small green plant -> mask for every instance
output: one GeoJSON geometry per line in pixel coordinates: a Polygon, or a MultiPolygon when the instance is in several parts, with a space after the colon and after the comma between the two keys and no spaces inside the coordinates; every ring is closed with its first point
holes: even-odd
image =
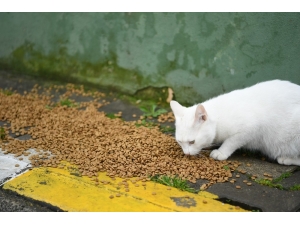
{"type": "Polygon", "coordinates": [[[3,140],[7,137],[6,136],[5,129],[2,127],[0,127],[0,139],[3,140]]]}
{"type": "Polygon", "coordinates": [[[156,175],[152,177],[151,176],[151,181],[152,181],[168,186],[174,187],[179,189],[183,191],[187,191],[192,193],[196,193],[196,190],[190,187],[189,186],[186,180],[182,180],[181,178],[177,177],[171,177],[163,175],[156,175]]]}
{"type": "Polygon", "coordinates": [[[173,128],[169,126],[161,125],[160,128],[161,131],[166,133],[169,132],[175,132],[175,128],[173,128]]]}
{"type": "Polygon", "coordinates": [[[54,107],[52,107],[48,105],[46,105],[45,108],[50,110],[54,107]]]}
{"type": "Polygon", "coordinates": [[[260,210],[256,209],[254,210],[251,211],[253,212],[260,212],[260,210]]]}
{"type": "Polygon", "coordinates": [[[228,165],[224,165],[223,167],[225,170],[229,170],[230,169],[228,165]]]}
{"type": "Polygon", "coordinates": [[[256,180],[257,183],[267,186],[280,189],[281,190],[289,190],[293,191],[300,190],[300,184],[298,185],[294,185],[288,189],[283,187],[280,183],[282,180],[287,178],[293,175],[292,174],[291,172],[286,172],[282,174],[281,175],[281,176],[271,181],[272,180],[264,179],[256,180]]]}
{"type": "Polygon", "coordinates": [[[273,183],[278,183],[282,181],[282,180],[291,176],[293,174],[290,172],[286,172],[284,173],[279,177],[273,180],[273,183]]]}
{"type": "Polygon", "coordinates": [[[77,104],[73,101],[69,99],[61,99],[59,103],[61,106],[73,107],[77,107],[79,105],[77,104]]]}
{"type": "Polygon", "coordinates": [[[105,114],[106,116],[107,117],[111,119],[114,119],[119,118],[113,113],[107,113],[105,114]]]}
{"type": "Polygon", "coordinates": [[[5,89],[1,90],[2,93],[8,96],[12,95],[13,93],[13,91],[9,89],[5,89]]]}
{"type": "Polygon", "coordinates": [[[155,118],[162,114],[167,112],[167,110],[163,109],[157,109],[156,111],[157,105],[154,104],[148,109],[144,107],[140,107],[140,110],[144,112],[144,116],[147,117],[151,117],[155,118]]]}
{"type": "Polygon", "coordinates": [[[289,190],[294,191],[299,191],[300,189],[300,184],[296,185],[293,185],[292,188],[291,186],[289,190]]]}
{"type": "Polygon", "coordinates": [[[144,119],[139,122],[136,122],[135,125],[137,127],[144,126],[145,127],[152,128],[159,125],[155,124],[157,123],[147,121],[144,119]]]}
{"type": "Polygon", "coordinates": [[[256,183],[267,186],[274,188],[277,188],[281,190],[282,190],[284,189],[282,185],[267,179],[260,179],[255,181],[258,182],[256,183]]]}

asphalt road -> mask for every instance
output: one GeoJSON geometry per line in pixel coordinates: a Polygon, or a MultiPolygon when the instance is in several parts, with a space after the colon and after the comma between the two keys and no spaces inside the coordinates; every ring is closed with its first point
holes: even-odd
{"type": "Polygon", "coordinates": [[[8,191],[4,190],[0,187],[0,212],[57,212],[62,210],[42,202],[38,202],[32,199],[28,199],[24,197],[8,191]]]}
{"type": "MultiPolygon", "coordinates": [[[[263,178],[264,171],[272,174],[274,178],[278,177],[284,173],[293,173],[290,177],[283,179],[280,183],[284,189],[280,189],[259,184],[253,182],[253,185],[248,187],[242,181],[249,179],[249,175],[239,173],[238,171],[234,172],[234,176],[239,175],[240,177],[235,185],[228,182],[224,183],[218,183],[213,185],[206,190],[209,192],[218,195],[221,201],[242,207],[251,211],[276,212],[285,212],[300,211],[300,191],[291,191],[290,188],[296,185],[300,185],[300,172],[299,167],[291,166],[293,167],[283,166],[276,163],[263,160],[256,157],[247,156],[237,153],[232,156],[232,159],[242,162],[241,169],[247,170],[247,174],[258,174],[263,178]],[[238,190],[234,187],[237,185],[244,187],[238,190]],[[252,164],[251,168],[246,167],[247,164],[252,164]]],[[[3,190],[0,186],[0,212],[56,212],[61,210],[44,202],[40,202],[20,196],[10,191],[3,190]]],[[[42,85],[43,80],[39,80],[23,75],[13,75],[6,72],[0,71],[0,88],[12,88],[20,93],[30,90],[37,83],[42,85]]],[[[122,116],[125,120],[133,118],[129,115],[141,113],[138,108],[123,102],[120,99],[111,104],[103,107],[103,110],[112,113],[123,112],[122,116]]],[[[198,180],[196,184],[191,184],[196,190],[203,184],[203,180],[198,180]]]]}

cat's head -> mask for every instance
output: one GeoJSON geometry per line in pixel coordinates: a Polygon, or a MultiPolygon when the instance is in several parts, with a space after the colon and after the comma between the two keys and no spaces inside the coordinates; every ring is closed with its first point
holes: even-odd
{"type": "Polygon", "coordinates": [[[195,105],[191,107],[185,107],[181,105],[175,101],[171,101],[170,105],[176,120],[175,124],[176,128],[175,138],[178,143],[182,148],[184,153],[188,155],[195,155],[199,153],[201,149],[207,147],[211,145],[214,139],[216,131],[216,127],[214,122],[210,120],[210,118],[205,109],[203,105],[199,104],[200,105],[195,105]]]}

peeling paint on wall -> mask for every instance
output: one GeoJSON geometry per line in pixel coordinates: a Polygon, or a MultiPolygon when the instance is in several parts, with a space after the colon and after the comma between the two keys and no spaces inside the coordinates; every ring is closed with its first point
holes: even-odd
{"type": "Polygon", "coordinates": [[[179,102],[191,104],[198,103],[219,94],[269,79],[286,79],[300,84],[300,66],[298,56],[300,49],[299,39],[300,33],[300,13],[295,13],[0,13],[0,69],[8,69],[24,73],[61,78],[67,80],[77,80],[103,86],[111,87],[126,93],[132,94],[146,87],[170,87],[174,91],[174,95],[179,102]]]}

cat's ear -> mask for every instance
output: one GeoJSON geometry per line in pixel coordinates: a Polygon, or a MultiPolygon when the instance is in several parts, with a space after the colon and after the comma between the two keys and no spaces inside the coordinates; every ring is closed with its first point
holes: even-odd
{"type": "Polygon", "coordinates": [[[186,108],[181,105],[176,101],[172,100],[171,102],[170,100],[170,106],[176,119],[182,117],[184,114],[184,109],[186,108]]]}
{"type": "Polygon", "coordinates": [[[207,120],[207,113],[203,105],[199,104],[196,109],[195,116],[195,122],[203,122],[207,120]]]}

